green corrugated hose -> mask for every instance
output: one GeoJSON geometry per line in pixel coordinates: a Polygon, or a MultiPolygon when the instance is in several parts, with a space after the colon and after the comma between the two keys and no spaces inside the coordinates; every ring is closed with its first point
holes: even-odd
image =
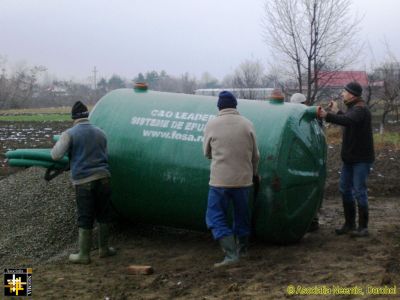
{"type": "Polygon", "coordinates": [[[9,166],[18,167],[42,167],[47,169],[44,178],[48,181],[54,178],[63,172],[69,170],[69,160],[67,156],[65,156],[60,160],[54,161],[51,156],[51,149],[16,149],[18,150],[7,151],[6,155],[9,166]]]}

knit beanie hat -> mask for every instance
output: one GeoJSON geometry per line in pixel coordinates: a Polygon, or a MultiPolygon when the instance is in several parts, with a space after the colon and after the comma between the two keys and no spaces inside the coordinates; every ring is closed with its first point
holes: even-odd
{"type": "Polygon", "coordinates": [[[358,82],[354,81],[349,83],[344,87],[345,90],[353,95],[358,97],[361,96],[362,92],[362,88],[360,84],[358,82]]]}
{"type": "Polygon", "coordinates": [[[296,93],[291,96],[290,101],[292,103],[302,103],[306,102],[306,98],[305,95],[304,95],[300,93],[296,93]]]}
{"type": "Polygon", "coordinates": [[[222,91],[221,93],[220,91],[217,107],[218,105],[219,110],[221,110],[227,108],[236,108],[237,106],[237,101],[235,97],[231,92],[227,91],[222,91]]]}
{"type": "Polygon", "coordinates": [[[89,116],[89,112],[87,107],[80,101],[77,101],[73,106],[71,112],[71,116],[75,121],[75,119],[86,118],[89,116]]]}

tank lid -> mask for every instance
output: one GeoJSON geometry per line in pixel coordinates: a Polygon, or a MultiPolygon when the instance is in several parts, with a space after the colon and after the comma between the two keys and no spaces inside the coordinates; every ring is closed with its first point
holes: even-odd
{"type": "Polygon", "coordinates": [[[136,82],[134,86],[134,90],[137,92],[141,92],[146,91],[148,90],[148,86],[147,83],[143,82],[136,82]]]}
{"type": "Polygon", "coordinates": [[[281,91],[280,89],[274,89],[271,94],[269,98],[271,103],[283,103],[284,101],[284,96],[281,91]]]}

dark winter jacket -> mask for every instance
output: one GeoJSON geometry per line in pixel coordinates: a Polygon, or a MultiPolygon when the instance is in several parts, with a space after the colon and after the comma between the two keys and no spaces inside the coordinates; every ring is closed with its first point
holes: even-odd
{"type": "Polygon", "coordinates": [[[328,113],[326,117],[326,121],[332,123],[344,126],[342,143],[341,156],[344,163],[354,163],[365,162],[372,163],[374,160],[374,147],[371,120],[371,114],[363,99],[358,99],[350,103],[346,112],[344,113],[340,111],[336,114],[328,113]]]}
{"type": "Polygon", "coordinates": [[[55,161],[61,158],[68,152],[71,158],[71,174],[73,184],[78,185],[110,176],[108,161],[107,146],[107,141],[105,133],[99,128],[89,123],[88,119],[79,119],[74,122],[73,127],[63,132],[59,140],[53,148],[51,152],[52,157],[55,161]]]}

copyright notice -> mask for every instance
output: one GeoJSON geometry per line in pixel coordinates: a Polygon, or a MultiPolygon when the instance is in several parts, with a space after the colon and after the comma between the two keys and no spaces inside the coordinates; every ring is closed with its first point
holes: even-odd
{"type": "Polygon", "coordinates": [[[356,295],[360,296],[369,295],[386,295],[390,296],[393,295],[397,295],[398,290],[396,285],[390,286],[371,286],[373,285],[361,286],[356,285],[354,286],[348,287],[336,285],[316,285],[312,286],[294,285],[288,285],[285,292],[289,295],[356,295]]]}

